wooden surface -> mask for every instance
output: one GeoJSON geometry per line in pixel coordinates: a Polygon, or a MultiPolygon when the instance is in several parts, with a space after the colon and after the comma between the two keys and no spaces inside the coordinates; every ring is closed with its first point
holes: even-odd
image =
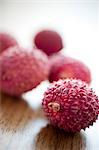
{"type": "Polygon", "coordinates": [[[90,128],[85,131],[81,131],[80,133],[70,134],[72,133],[67,133],[54,127],[50,125],[48,125],[47,121],[44,117],[41,108],[33,110],[28,104],[28,99],[27,102],[20,98],[13,98],[9,96],[3,94],[1,95],[0,112],[0,150],[99,150],[99,121],[96,121],[98,122],[94,124],[94,126],[90,128]]]}

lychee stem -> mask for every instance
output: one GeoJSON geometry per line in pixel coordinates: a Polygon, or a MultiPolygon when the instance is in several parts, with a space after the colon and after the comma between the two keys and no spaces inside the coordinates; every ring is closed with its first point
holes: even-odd
{"type": "Polygon", "coordinates": [[[53,110],[54,112],[58,112],[60,109],[60,104],[59,104],[56,102],[51,102],[48,104],[48,108],[53,110]]]}

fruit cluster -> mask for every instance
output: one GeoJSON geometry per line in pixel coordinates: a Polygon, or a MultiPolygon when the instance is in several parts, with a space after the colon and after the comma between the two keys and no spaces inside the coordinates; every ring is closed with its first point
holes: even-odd
{"type": "Polygon", "coordinates": [[[3,92],[12,96],[19,96],[25,92],[37,87],[41,82],[47,79],[52,82],[50,86],[45,93],[42,102],[42,106],[45,114],[48,118],[52,125],[57,126],[62,129],[66,131],[75,132],[90,126],[95,122],[98,116],[99,112],[99,102],[98,98],[93,91],[89,86],[91,82],[91,73],[88,67],[82,62],[73,58],[64,55],[60,52],[64,47],[62,38],[57,32],[50,30],[44,30],[37,33],[34,38],[33,42],[35,46],[31,49],[24,48],[20,46],[13,36],[9,34],[5,33],[0,33],[0,90],[3,92]]]}

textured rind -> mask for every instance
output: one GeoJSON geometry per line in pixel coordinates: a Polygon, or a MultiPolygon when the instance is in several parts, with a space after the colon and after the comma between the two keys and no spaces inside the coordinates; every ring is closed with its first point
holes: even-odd
{"type": "Polygon", "coordinates": [[[91,76],[90,69],[83,63],[82,62],[70,57],[62,55],[60,53],[58,54],[55,55],[55,54],[49,58],[50,62],[49,80],[50,82],[57,81],[60,79],[73,78],[79,79],[88,83],[92,82],[91,81],[91,76]]]}
{"type": "Polygon", "coordinates": [[[47,56],[42,52],[38,50],[32,50],[24,49],[20,47],[15,46],[10,48],[6,51],[3,52],[1,57],[0,58],[0,79],[1,85],[0,87],[3,92],[8,94],[17,96],[20,95],[25,92],[30,90],[34,88],[41,83],[41,81],[45,80],[47,78],[49,69],[48,60],[47,56]]]}
{"type": "Polygon", "coordinates": [[[76,132],[81,130],[82,129],[86,130],[84,129],[89,126],[94,124],[92,123],[95,122],[98,116],[99,112],[99,102],[98,98],[95,94],[91,88],[90,89],[86,83],[79,80],[69,79],[66,80],[60,80],[51,84],[51,85],[47,90],[44,95],[42,106],[45,114],[48,118],[50,121],[52,125],[57,126],[60,128],[64,129],[65,131],[72,132],[76,132]],[[51,103],[54,102],[60,105],[60,110],[56,112],[49,108],[47,104],[51,103]]]}
{"type": "Polygon", "coordinates": [[[40,49],[45,52],[48,56],[53,54],[54,53],[58,52],[59,51],[63,48],[63,44],[61,36],[56,32],[51,30],[45,30],[38,32],[35,37],[34,40],[34,42],[37,48],[40,49]]]}
{"type": "Polygon", "coordinates": [[[7,33],[0,33],[0,53],[9,48],[10,47],[17,45],[18,45],[17,41],[15,40],[13,36],[7,33]]]}

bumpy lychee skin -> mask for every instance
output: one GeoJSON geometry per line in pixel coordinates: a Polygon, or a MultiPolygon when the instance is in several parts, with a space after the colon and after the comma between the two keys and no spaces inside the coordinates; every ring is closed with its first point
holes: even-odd
{"type": "Polygon", "coordinates": [[[52,55],[54,56],[50,57],[50,63],[51,63],[50,67],[49,76],[49,80],[50,82],[57,81],[60,79],[66,79],[68,78],[79,79],[88,83],[92,82],[91,81],[91,73],[89,68],[83,63],[82,62],[75,59],[67,56],[67,57],[60,54],[56,54],[58,55],[52,55]]]}
{"type": "Polygon", "coordinates": [[[47,90],[44,95],[42,106],[45,114],[48,118],[50,121],[52,125],[57,126],[62,129],[63,129],[68,132],[77,132],[84,128],[85,131],[85,128],[91,126],[89,125],[93,125],[93,122],[95,122],[98,116],[99,112],[99,102],[98,98],[95,94],[92,89],[88,87],[88,86],[85,82],[78,80],[70,79],[66,79],[68,80],[60,80],[51,84],[51,85],[47,90]]]}
{"type": "Polygon", "coordinates": [[[0,53],[9,48],[10,47],[17,45],[18,45],[18,44],[14,37],[11,35],[7,33],[0,33],[0,53]]]}
{"type": "Polygon", "coordinates": [[[45,80],[47,78],[48,74],[49,67],[48,66],[48,59],[46,55],[42,52],[38,50],[35,51],[31,50],[24,49],[20,47],[15,46],[10,48],[6,51],[3,52],[0,58],[0,76],[1,90],[5,93],[10,94],[8,95],[18,96],[25,92],[26,92],[34,88],[41,83],[41,81],[45,80]]]}
{"type": "Polygon", "coordinates": [[[58,52],[59,51],[63,48],[63,44],[61,36],[60,37],[59,33],[56,32],[51,30],[45,30],[38,32],[35,37],[34,40],[34,42],[37,48],[40,49],[45,52],[48,56],[53,54],[54,53],[58,52]]]}

